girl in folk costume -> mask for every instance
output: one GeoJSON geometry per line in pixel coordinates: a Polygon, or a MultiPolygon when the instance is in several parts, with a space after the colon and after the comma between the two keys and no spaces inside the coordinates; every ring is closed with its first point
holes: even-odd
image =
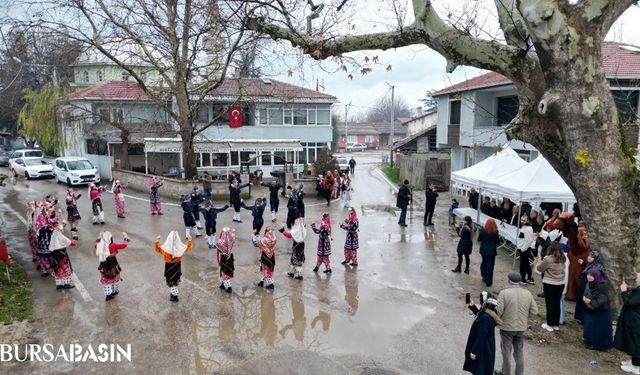
{"type": "Polygon", "coordinates": [[[339,172],[336,170],[334,170],[333,175],[332,195],[332,198],[335,199],[339,196],[338,195],[340,188],[340,182],[341,178],[339,172]]]}
{"type": "Polygon", "coordinates": [[[187,195],[182,195],[180,200],[181,202],[181,206],[183,210],[183,220],[185,227],[185,234],[186,238],[191,237],[189,233],[193,230],[196,237],[202,236],[198,229],[195,219],[193,215],[193,210],[192,203],[187,195]]]}
{"type": "Polygon", "coordinates": [[[311,224],[311,226],[314,232],[319,235],[319,240],[317,250],[317,260],[315,268],[314,267],[313,272],[318,272],[320,265],[323,264],[325,265],[325,269],[324,273],[331,273],[330,262],[329,257],[331,253],[331,237],[330,239],[332,227],[329,215],[328,213],[323,213],[322,220],[320,228],[316,227],[315,223],[311,224]]]}
{"type": "Polygon", "coordinates": [[[92,202],[92,206],[93,216],[92,220],[93,224],[105,224],[104,219],[104,213],[102,204],[101,199],[101,195],[106,189],[101,186],[97,186],[92,183],[89,186],[89,197],[92,202]]]}
{"type": "Polygon", "coordinates": [[[125,203],[123,191],[124,189],[128,188],[128,184],[122,184],[117,178],[113,183],[112,188],[112,192],[114,195],[114,199],[117,216],[119,218],[125,218],[124,214],[125,212],[125,203]]]}
{"type": "Polygon", "coordinates": [[[229,186],[230,198],[230,202],[234,209],[233,221],[241,223],[240,211],[241,205],[241,201],[240,194],[242,189],[248,186],[253,185],[251,183],[239,184],[237,179],[233,179],[229,186]]]}
{"type": "Polygon", "coordinates": [[[358,266],[357,255],[357,249],[359,248],[358,231],[359,224],[356,211],[352,208],[349,208],[348,218],[339,226],[343,229],[347,231],[345,242],[344,251],[345,260],[340,264],[347,265],[350,261],[352,266],[358,266]]]}
{"type": "Polygon", "coordinates": [[[206,238],[208,245],[210,249],[214,249],[216,246],[216,233],[217,215],[222,212],[228,209],[230,205],[226,205],[221,208],[215,208],[210,200],[206,199],[205,202],[204,207],[200,209],[205,221],[205,228],[206,238]]]}
{"type": "Polygon", "coordinates": [[[220,235],[216,241],[217,259],[220,269],[220,273],[221,283],[219,288],[224,290],[228,293],[232,293],[232,281],[235,269],[234,264],[233,247],[235,240],[235,230],[225,226],[221,231],[220,235]]]}
{"type": "Polygon", "coordinates": [[[165,263],[164,277],[170,290],[170,301],[177,302],[178,300],[178,287],[182,273],[181,270],[181,262],[183,254],[190,252],[193,246],[191,238],[187,236],[187,245],[183,244],[180,239],[177,231],[173,230],[169,234],[164,244],[160,245],[160,236],[156,237],[155,247],[155,251],[162,255],[165,263]]]}
{"type": "Polygon", "coordinates": [[[36,202],[29,202],[27,211],[28,225],[28,239],[32,254],[32,261],[37,263],[38,259],[37,257],[38,239],[38,235],[35,226],[35,222],[36,218],[37,210],[36,202]]]}
{"type": "Polygon", "coordinates": [[[352,192],[351,179],[348,173],[343,176],[341,187],[341,196],[343,204],[344,207],[347,208],[351,207],[351,200],[352,192]]]}
{"type": "Polygon", "coordinates": [[[127,248],[129,240],[127,234],[123,232],[124,243],[114,243],[112,235],[109,231],[103,231],[96,243],[96,253],[100,263],[98,269],[100,273],[100,282],[103,286],[106,301],[110,300],[119,294],[119,283],[121,280],[120,276],[121,268],[116,257],[118,251],[127,248]]]}
{"type": "Polygon", "coordinates": [[[35,223],[35,230],[37,234],[37,243],[36,254],[39,268],[43,277],[50,275],[51,271],[50,259],[51,253],[50,247],[51,237],[54,230],[54,225],[57,225],[57,218],[55,215],[55,211],[53,207],[45,208],[43,204],[39,204],[38,212],[35,223]]]}
{"type": "Polygon", "coordinates": [[[162,215],[160,198],[158,189],[164,184],[160,179],[153,175],[148,181],[148,185],[150,190],[149,197],[151,214],[154,215],[159,214],[157,215],[162,215]]]}
{"type": "Polygon", "coordinates": [[[81,197],[80,193],[76,194],[72,188],[68,188],[66,198],[67,214],[68,212],[67,220],[70,224],[71,228],[70,231],[73,239],[76,240],[78,239],[77,228],[77,223],[82,219],[77,208],[77,200],[81,197]]]}
{"type": "Polygon", "coordinates": [[[258,246],[261,252],[260,263],[260,267],[262,274],[262,279],[257,285],[261,287],[263,286],[268,289],[274,289],[273,273],[275,266],[275,249],[277,241],[273,227],[267,226],[262,237],[258,242],[258,246]]]}
{"type": "Polygon", "coordinates": [[[290,231],[286,231],[283,223],[279,230],[286,238],[290,238],[292,241],[292,253],[290,263],[290,268],[287,276],[300,280],[303,279],[302,273],[305,260],[304,245],[304,241],[307,233],[304,224],[304,218],[300,217],[295,220],[293,227],[290,231]]]}
{"type": "Polygon", "coordinates": [[[57,289],[68,289],[76,287],[72,283],[71,277],[73,272],[70,260],[66,248],[69,246],[75,246],[76,244],[75,240],[71,240],[62,234],[63,228],[61,225],[56,225],[52,233],[49,247],[51,254],[49,258],[57,289]]]}
{"type": "Polygon", "coordinates": [[[256,233],[260,232],[264,223],[263,215],[266,207],[266,201],[261,194],[255,201],[253,206],[249,206],[245,205],[244,201],[241,200],[241,206],[246,209],[252,212],[253,221],[252,223],[253,229],[256,233]]]}

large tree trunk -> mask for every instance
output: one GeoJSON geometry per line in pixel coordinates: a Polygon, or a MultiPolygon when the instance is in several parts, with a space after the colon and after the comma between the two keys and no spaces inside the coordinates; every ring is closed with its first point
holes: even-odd
{"type": "Polygon", "coordinates": [[[131,166],[130,163],[128,150],[129,146],[130,131],[126,129],[121,129],[120,134],[122,145],[121,167],[125,169],[130,170],[131,166]]]}
{"type": "Polygon", "coordinates": [[[192,120],[189,97],[189,93],[186,87],[181,87],[175,92],[179,115],[178,124],[182,142],[182,151],[183,165],[180,167],[184,168],[184,176],[187,180],[197,175],[196,159],[193,147],[194,130],[192,120]]]}

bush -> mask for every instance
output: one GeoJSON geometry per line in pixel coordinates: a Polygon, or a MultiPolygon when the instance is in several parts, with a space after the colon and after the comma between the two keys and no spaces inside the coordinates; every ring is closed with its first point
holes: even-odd
{"type": "Polygon", "coordinates": [[[324,174],[327,170],[332,172],[335,170],[339,170],[339,166],[336,160],[328,149],[320,149],[317,156],[316,160],[313,164],[313,168],[316,174],[324,174]]]}
{"type": "Polygon", "coordinates": [[[11,281],[7,280],[4,263],[0,262],[0,322],[9,322],[29,319],[32,313],[31,288],[26,272],[20,266],[15,263],[9,267],[11,281]]]}

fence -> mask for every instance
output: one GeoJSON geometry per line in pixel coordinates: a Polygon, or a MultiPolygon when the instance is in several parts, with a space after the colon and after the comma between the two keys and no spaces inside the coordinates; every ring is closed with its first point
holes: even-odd
{"type": "Polygon", "coordinates": [[[112,170],[113,162],[113,158],[109,156],[89,154],[83,155],[97,168],[100,175],[102,181],[109,181],[113,179],[112,170]]]}
{"type": "Polygon", "coordinates": [[[400,171],[400,176],[401,180],[407,179],[414,186],[425,187],[427,183],[432,183],[444,189],[448,189],[450,181],[450,159],[439,156],[434,157],[427,154],[413,154],[411,155],[398,155],[397,160],[397,165],[400,171]]]}

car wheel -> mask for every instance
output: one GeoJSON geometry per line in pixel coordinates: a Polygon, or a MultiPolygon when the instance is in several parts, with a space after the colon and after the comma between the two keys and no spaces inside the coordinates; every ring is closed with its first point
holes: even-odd
{"type": "Polygon", "coordinates": [[[72,186],[71,182],[69,178],[68,177],[66,181],[67,185],[67,186],[71,187],[72,186]]]}

